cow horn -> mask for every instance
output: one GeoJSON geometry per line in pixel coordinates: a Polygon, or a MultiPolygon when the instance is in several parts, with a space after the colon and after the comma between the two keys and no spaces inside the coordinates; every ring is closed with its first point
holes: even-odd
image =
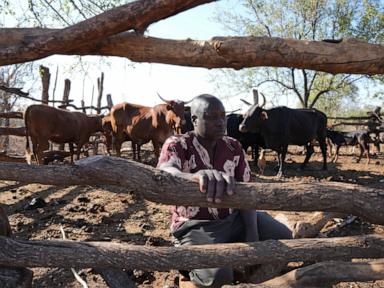
{"type": "Polygon", "coordinates": [[[252,106],[252,104],[247,101],[243,99],[240,99],[242,102],[249,106],[252,106]]]}
{"type": "Polygon", "coordinates": [[[185,103],[183,104],[188,104],[194,100],[194,98],[190,99],[192,100],[186,101],[182,101],[185,103]]]}
{"type": "Polygon", "coordinates": [[[240,110],[242,109],[234,109],[236,110],[229,111],[225,111],[226,114],[231,114],[239,111],[240,110]]]}
{"type": "Polygon", "coordinates": [[[262,93],[260,93],[263,98],[263,104],[259,106],[261,107],[264,107],[266,103],[266,99],[264,94],[262,93]]]}
{"type": "Polygon", "coordinates": [[[171,102],[168,100],[166,100],[157,92],[158,97],[163,101],[168,104],[171,102]]]}

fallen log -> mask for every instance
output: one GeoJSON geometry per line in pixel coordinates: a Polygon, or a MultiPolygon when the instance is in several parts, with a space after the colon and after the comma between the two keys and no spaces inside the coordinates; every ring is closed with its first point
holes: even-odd
{"type": "Polygon", "coordinates": [[[116,243],[96,242],[82,242],[58,240],[14,240],[7,237],[0,236],[0,265],[30,267],[97,268],[95,269],[113,268],[137,269],[155,271],[166,271],[174,269],[188,270],[198,268],[234,266],[281,262],[344,260],[349,260],[355,258],[371,258],[375,259],[384,257],[384,236],[375,235],[331,238],[280,240],[272,240],[250,243],[240,243],[182,246],[178,247],[156,247],[116,243]]]}
{"type": "Polygon", "coordinates": [[[12,155],[8,155],[5,153],[0,153],[0,161],[7,162],[11,162],[26,163],[26,159],[25,156],[12,155]]]}
{"type": "Polygon", "coordinates": [[[277,287],[288,287],[286,288],[302,287],[321,288],[330,287],[334,284],[341,282],[361,282],[377,280],[384,280],[384,260],[380,259],[380,260],[365,262],[355,262],[329,261],[318,263],[291,271],[286,274],[267,281],[260,284],[250,284],[228,285],[223,286],[223,288],[257,288],[268,287],[272,288],[277,287]]]}
{"type": "Polygon", "coordinates": [[[26,132],[25,127],[19,127],[15,128],[7,127],[0,127],[0,135],[7,135],[22,136],[26,137],[26,132]]]}
{"type": "Polygon", "coordinates": [[[379,126],[381,125],[377,123],[367,122],[354,122],[356,123],[348,122],[339,122],[341,123],[332,124],[332,127],[335,127],[343,125],[350,126],[366,126],[371,125],[375,126],[379,126]]]}
{"type": "Polygon", "coordinates": [[[0,118],[14,118],[23,119],[23,113],[21,112],[1,112],[0,114],[0,118]]]}
{"type": "Polygon", "coordinates": [[[150,166],[125,159],[100,155],[83,159],[70,166],[51,167],[10,163],[0,163],[0,179],[16,181],[27,183],[37,183],[55,185],[102,185],[106,184],[124,187],[129,191],[133,190],[143,195],[145,199],[163,204],[218,207],[227,207],[249,209],[291,211],[312,211],[337,212],[359,216],[373,223],[384,224],[384,193],[382,189],[365,187],[360,185],[335,182],[315,182],[301,183],[283,182],[261,183],[237,183],[235,195],[224,197],[221,203],[208,203],[204,194],[198,192],[198,184],[156,169],[150,166]],[[177,195],[183,190],[183,198],[177,195]]]}

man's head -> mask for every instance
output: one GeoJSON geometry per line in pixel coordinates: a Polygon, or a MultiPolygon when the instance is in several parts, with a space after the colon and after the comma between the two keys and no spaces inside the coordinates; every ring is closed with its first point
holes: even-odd
{"type": "Polygon", "coordinates": [[[216,140],[220,138],[225,135],[226,127],[226,123],[225,110],[223,105],[221,101],[217,98],[211,95],[207,94],[203,94],[194,98],[191,107],[191,117],[194,124],[194,130],[197,136],[209,140],[216,140]]]}

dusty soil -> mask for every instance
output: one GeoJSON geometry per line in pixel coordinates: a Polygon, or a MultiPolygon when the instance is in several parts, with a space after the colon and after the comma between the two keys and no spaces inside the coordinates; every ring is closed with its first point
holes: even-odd
{"type": "MultiPolygon", "coordinates": [[[[22,185],[18,183],[7,181],[0,181],[0,202],[7,212],[13,231],[13,237],[17,239],[62,239],[60,227],[64,228],[67,238],[72,240],[91,241],[106,241],[155,246],[172,246],[169,230],[169,218],[168,207],[144,200],[140,195],[136,195],[120,187],[105,186],[101,187],[81,186],[58,187],[36,184],[22,185]],[[43,199],[45,203],[38,207],[30,205],[33,198],[43,199]]],[[[300,155],[298,149],[293,149],[287,158],[286,176],[281,180],[276,180],[273,168],[276,164],[273,152],[267,155],[268,162],[265,175],[259,177],[255,165],[250,161],[253,172],[253,181],[308,181],[315,180],[354,183],[374,187],[384,187],[384,183],[378,181],[384,178],[384,155],[377,156],[372,159],[370,164],[366,164],[364,159],[358,165],[354,156],[347,155],[347,149],[343,150],[337,164],[329,164],[329,171],[321,171],[321,155],[317,153],[311,159],[307,170],[298,172],[299,163],[303,162],[304,156],[300,155]]],[[[68,269],[54,268],[33,268],[34,276],[33,287],[81,287],[68,269]]],[[[148,272],[135,270],[128,272],[139,287],[177,287],[178,275],[177,271],[163,272],[148,272]]],[[[384,234],[383,226],[373,225],[358,218],[352,223],[336,230],[334,221],[329,222],[323,232],[329,232],[329,237],[338,236],[357,235],[371,233],[384,234]]],[[[107,287],[101,276],[91,269],[84,269],[79,271],[90,287],[107,287]]],[[[352,283],[339,285],[343,287],[384,287],[384,281],[374,283],[352,283]]],[[[151,152],[144,151],[143,162],[155,166],[155,160],[151,152]]],[[[310,214],[289,213],[292,220],[296,218],[301,220],[310,214]]],[[[128,151],[122,156],[130,158],[132,154],[128,151]]]]}

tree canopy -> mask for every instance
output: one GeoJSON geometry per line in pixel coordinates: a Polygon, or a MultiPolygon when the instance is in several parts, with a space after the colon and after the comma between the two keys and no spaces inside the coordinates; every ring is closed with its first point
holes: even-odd
{"type": "MultiPolygon", "coordinates": [[[[242,0],[243,9],[239,12],[235,10],[220,11],[217,17],[218,21],[235,34],[243,36],[253,36],[280,37],[301,40],[322,41],[328,43],[339,43],[341,39],[356,38],[371,43],[383,45],[384,41],[384,3],[379,0],[350,1],[341,0],[242,0]]],[[[373,85],[377,84],[380,78],[368,77],[360,75],[342,74],[334,75],[327,73],[300,68],[281,68],[266,67],[262,68],[246,69],[239,72],[228,70],[221,72],[225,80],[220,77],[218,81],[228,83],[228,87],[233,87],[237,90],[246,90],[257,87],[267,89],[276,95],[286,94],[295,95],[299,101],[301,107],[320,107],[328,112],[339,109],[343,99],[347,98],[352,99],[356,96],[358,89],[357,83],[368,80],[373,85]]]]}

